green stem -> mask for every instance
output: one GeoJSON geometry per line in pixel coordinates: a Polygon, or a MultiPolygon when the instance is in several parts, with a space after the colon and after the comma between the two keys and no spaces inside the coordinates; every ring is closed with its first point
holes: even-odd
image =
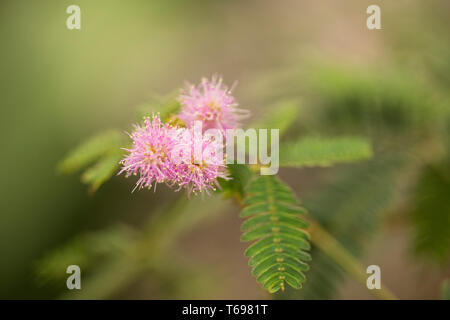
{"type": "MultiPolygon", "coordinates": [[[[309,220],[311,237],[311,242],[317,246],[321,250],[351,275],[362,285],[366,286],[367,275],[364,266],[353,256],[329,233],[316,222],[309,220]]],[[[370,292],[381,299],[390,300],[396,300],[397,298],[383,283],[380,289],[371,290],[370,292]]]]}

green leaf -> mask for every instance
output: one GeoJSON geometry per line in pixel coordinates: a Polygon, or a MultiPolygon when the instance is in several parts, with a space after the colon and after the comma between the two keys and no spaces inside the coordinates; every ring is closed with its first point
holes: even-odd
{"type": "MultiPolygon", "coordinates": [[[[267,129],[266,144],[270,150],[271,142],[271,133],[270,129],[279,129],[279,138],[281,139],[294,124],[298,117],[300,106],[299,107],[300,101],[293,99],[289,100],[282,100],[276,103],[266,112],[265,112],[263,117],[252,123],[251,127],[261,129],[267,129]]],[[[247,138],[245,141],[246,152],[249,153],[249,142],[247,138]]],[[[257,138],[259,142],[261,138],[260,133],[261,131],[257,130],[257,138]]]]}
{"type": "Polygon", "coordinates": [[[310,260],[310,256],[306,251],[310,249],[308,233],[304,230],[309,226],[300,216],[304,212],[294,194],[284,183],[274,176],[259,176],[249,184],[245,190],[244,207],[241,213],[241,217],[247,217],[241,228],[244,232],[240,241],[256,241],[246,250],[246,254],[250,259],[249,264],[252,268],[252,273],[267,291],[273,293],[279,290],[285,291],[286,283],[294,288],[299,289],[306,278],[304,274],[309,268],[306,262],[310,260]]]}
{"type": "Polygon", "coordinates": [[[450,280],[448,279],[447,279],[443,281],[441,287],[441,292],[442,300],[450,300],[450,280]]]}
{"type": "Polygon", "coordinates": [[[114,155],[109,155],[99,160],[96,164],[85,171],[82,176],[82,182],[90,185],[90,192],[94,192],[98,190],[99,187],[116,173],[119,166],[119,162],[123,156],[120,154],[112,154],[114,155]]]}
{"type": "Polygon", "coordinates": [[[168,121],[171,117],[173,115],[177,113],[181,107],[180,103],[177,99],[177,93],[172,93],[165,96],[159,96],[155,95],[147,102],[138,107],[138,114],[139,118],[148,117],[152,117],[153,113],[159,113],[160,117],[163,122],[168,121]]]}
{"type": "Polygon", "coordinates": [[[128,249],[130,244],[134,242],[138,236],[133,229],[123,225],[117,225],[107,229],[80,235],[68,242],[64,246],[50,252],[36,262],[35,267],[38,282],[42,284],[49,282],[59,282],[67,276],[66,271],[67,266],[74,264],[79,265],[84,273],[88,270],[96,267],[97,263],[104,262],[106,257],[117,256],[123,256],[128,249]]]}
{"type": "Polygon", "coordinates": [[[248,166],[240,164],[230,164],[227,169],[230,175],[231,179],[226,180],[221,178],[220,177],[219,182],[221,189],[217,190],[223,192],[226,198],[230,198],[236,196],[242,198],[244,194],[244,189],[252,176],[252,173],[248,166]]]}
{"type": "Polygon", "coordinates": [[[357,69],[350,71],[348,69],[323,66],[318,66],[313,74],[312,81],[312,90],[321,93],[317,100],[320,104],[316,106],[318,116],[315,120],[320,127],[336,132],[344,130],[352,132],[365,132],[371,135],[385,133],[410,135],[411,130],[418,132],[439,127],[443,118],[448,114],[448,108],[441,106],[434,93],[407,70],[395,70],[383,71],[370,68],[357,69]]]}
{"type": "Polygon", "coordinates": [[[413,195],[414,203],[414,207],[412,215],[414,226],[414,244],[416,252],[420,255],[428,257],[438,262],[443,263],[447,262],[450,257],[450,198],[449,194],[450,186],[450,166],[447,160],[445,163],[438,164],[429,166],[424,169],[422,173],[413,195]]]}
{"type": "Polygon", "coordinates": [[[122,156],[122,152],[121,148],[126,144],[125,139],[126,135],[116,130],[110,130],[93,137],[80,145],[71,152],[58,166],[58,170],[63,173],[71,173],[84,168],[93,163],[95,163],[83,173],[81,178],[82,182],[90,185],[89,192],[94,192],[104,183],[113,176],[119,166],[119,162],[122,156]]]}
{"type": "Polygon", "coordinates": [[[372,155],[372,149],[370,144],[366,139],[358,137],[343,137],[331,138],[307,137],[297,142],[284,144],[280,148],[280,166],[289,167],[304,167],[319,166],[323,167],[330,166],[337,163],[342,163],[353,162],[370,158],[372,155]]]}
{"type": "Polygon", "coordinates": [[[278,129],[281,137],[294,123],[298,117],[300,107],[299,105],[299,101],[291,99],[293,100],[283,100],[276,103],[269,109],[273,112],[267,113],[258,121],[254,124],[252,124],[252,127],[261,128],[272,129],[278,129]]]}
{"type": "Polygon", "coordinates": [[[110,130],[90,138],[81,144],[68,154],[58,165],[58,170],[63,173],[72,173],[85,167],[106,154],[111,153],[117,153],[123,145],[124,139],[124,134],[116,130],[110,130]]]}

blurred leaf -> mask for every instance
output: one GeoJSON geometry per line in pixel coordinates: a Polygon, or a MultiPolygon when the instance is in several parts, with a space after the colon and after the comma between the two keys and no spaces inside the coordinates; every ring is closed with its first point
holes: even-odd
{"type": "Polygon", "coordinates": [[[160,207],[157,207],[143,227],[141,232],[135,236],[130,237],[130,241],[123,241],[123,246],[116,250],[95,260],[100,262],[83,282],[83,290],[64,291],[62,299],[106,299],[112,297],[135,281],[145,272],[151,272],[156,268],[161,268],[168,261],[172,261],[166,256],[173,254],[172,247],[175,241],[187,233],[191,232],[194,225],[212,218],[224,212],[227,202],[219,197],[212,195],[208,200],[209,205],[205,205],[205,201],[200,197],[195,197],[188,200],[186,196],[179,195],[178,199],[160,207]],[[104,261],[105,257],[115,255],[110,259],[104,261]]]}
{"type": "Polygon", "coordinates": [[[90,192],[94,192],[105,182],[110,178],[117,172],[122,155],[120,153],[118,154],[109,155],[99,160],[96,164],[85,171],[82,176],[82,182],[90,185],[90,192]]]}
{"type": "Polygon", "coordinates": [[[310,247],[308,234],[305,230],[308,226],[301,216],[306,211],[298,205],[299,203],[291,189],[274,176],[258,176],[246,189],[243,209],[240,216],[246,219],[242,225],[241,229],[244,233],[241,237],[241,241],[255,241],[247,248],[245,255],[250,258],[249,264],[252,268],[252,273],[268,292],[273,293],[279,290],[285,291],[285,283],[299,290],[306,278],[304,274],[309,268],[305,262],[310,261],[310,256],[307,252],[310,247]]]}
{"type": "Polygon", "coordinates": [[[59,163],[58,168],[60,172],[67,173],[72,173],[85,167],[106,154],[117,154],[123,146],[124,138],[125,135],[117,130],[109,130],[88,139],[73,150],[59,163]]]}
{"type": "Polygon", "coordinates": [[[252,127],[258,128],[273,129],[278,129],[281,137],[293,124],[298,117],[300,108],[300,104],[299,101],[293,99],[291,100],[282,100],[272,105],[267,112],[264,113],[264,116],[253,124],[252,123],[252,127]]]}
{"type": "Polygon", "coordinates": [[[352,162],[370,158],[372,154],[371,144],[364,138],[352,137],[324,138],[314,137],[307,137],[297,142],[284,144],[280,148],[280,166],[291,167],[329,166],[337,163],[352,162]]]}
{"type": "Polygon", "coordinates": [[[227,279],[220,275],[220,271],[214,268],[211,268],[209,264],[205,264],[194,258],[186,257],[175,251],[161,260],[158,264],[154,264],[151,269],[143,278],[144,281],[150,282],[149,289],[146,290],[146,296],[154,299],[156,295],[160,299],[201,299],[205,297],[211,298],[211,293],[216,294],[226,287],[227,279]],[[214,288],[215,292],[211,292],[211,283],[215,284],[214,288]],[[182,264],[183,268],[178,267],[182,264]]]}
{"type": "Polygon", "coordinates": [[[415,229],[414,244],[417,253],[431,258],[438,262],[445,263],[450,257],[450,162],[446,161],[445,163],[429,166],[423,171],[413,195],[414,207],[412,217],[415,229]]]}
{"type": "MultiPolygon", "coordinates": [[[[360,257],[364,245],[378,227],[381,213],[391,205],[396,196],[395,182],[399,169],[403,162],[398,159],[375,159],[361,164],[355,165],[339,174],[335,181],[329,184],[311,199],[306,199],[304,204],[312,217],[335,237],[337,241],[355,257],[360,257]]],[[[307,299],[333,299],[338,289],[338,285],[345,275],[342,269],[328,256],[313,245],[311,253],[312,258],[308,280],[301,291],[288,291],[284,297],[307,299]]]]}
{"type": "Polygon", "coordinates": [[[447,279],[443,281],[441,287],[441,294],[442,300],[450,300],[450,280],[448,279],[447,279]]]}
{"type": "Polygon", "coordinates": [[[221,189],[217,190],[223,192],[226,198],[230,198],[237,195],[241,199],[244,195],[244,189],[252,176],[252,172],[247,165],[237,164],[230,164],[227,169],[230,174],[231,180],[227,180],[220,178],[219,182],[221,189]]]}
{"type": "Polygon", "coordinates": [[[127,250],[128,244],[132,242],[136,236],[133,230],[121,225],[104,230],[85,234],[75,238],[64,246],[48,254],[36,263],[35,270],[38,278],[38,282],[42,284],[49,282],[55,282],[67,277],[66,270],[69,265],[78,265],[81,269],[84,272],[94,267],[98,263],[100,258],[104,259],[113,255],[119,255],[127,250]]]}
{"type": "Polygon", "coordinates": [[[172,93],[165,96],[161,96],[155,95],[147,102],[138,107],[138,114],[139,118],[147,117],[151,117],[155,113],[159,113],[160,117],[163,122],[168,121],[174,115],[180,111],[181,105],[177,98],[177,92],[172,93]]]}
{"type": "Polygon", "coordinates": [[[110,130],[91,138],[74,149],[58,166],[58,171],[65,173],[72,173],[89,165],[97,160],[97,162],[83,173],[81,178],[82,182],[90,185],[89,192],[94,192],[116,172],[119,166],[119,162],[123,152],[121,148],[126,144],[125,139],[125,134],[115,130],[110,130]]]}
{"type": "Polygon", "coordinates": [[[321,67],[317,69],[312,80],[312,86],[315,91],[319,91],[322,116],[317,117],[319,125],[326,128],[339,128],[348,132],[352,127],[356,131],[367,130],[371,133],[390,132],[408,132],[412,129],[420,131],[427,129],[433,129],[439,122],[441,115],[448,115],[448,111],[437,103],[434,99],[432,91],[425,85],[406,72],[402,71],[383,73],[377,70],[347,70],[321,67]]]}
{"type": "MultiPolygon", "coordinates": [[[[261,118],[254,122],[252,122],[251,127],[257,129],[257,138],[259,142],[260,140],[259,129],[267,129],[266,144],[269,150],[271,146],[271,133],[270,129],[278,129],[279,138],[281,139],[293,125],[298,118],[299,108],[300,110],[299,101],[293,99],[291,100],[281,100],[273,104],[264,114],[261,118]]],[[[249,141],[247,138],[245,141],[246,152],[249,153],[249,141]]]]}

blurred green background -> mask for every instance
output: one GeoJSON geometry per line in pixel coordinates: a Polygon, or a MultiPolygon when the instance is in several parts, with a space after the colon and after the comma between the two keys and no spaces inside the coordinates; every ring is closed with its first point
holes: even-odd
{"type": "MultiPolygon", "coordinates": [[[[242,107],[250,109],[255,117],[263,115],[280,100],[290,99],[298,103],[300,116],[290,136],[311,132],[331,135],[354,133],[371,137],[377,156],[368,164],[325,169],[281,170],[280,174],[297,192],[311,212],[328,227],[344,234],[341,241],[367,264],[378,264],[382,267],[383,282],[400,298],[439,298],[441,281],[450,275],[450,175],[449,162],[450,94],[450,2],[445,0],[315,1],[240,1],[236,0],[182,1],[11,1],[5,0],[0,4],[1,138],[0,286],[0,298],[56,298],[65,293],[65,279],[51,283],[40,281],[36,271],[40,259],[87,232],[95,233],[119,224],[136,229],[163,204],[175,198],[171,191],[162,186],[157,193],[143,191],[131,194],[133,180],[115,176],[92,197],[77,176],[57,175],[56,165],[73,146],[97,132],[110,128],[129,130],[139,108],[155,94],[166,94],[183,85],[184,81],[197,82],[201,77],[219,73],[228,84],[239,82],[234,93],[242,107]],[[364,213],[366,208],[361,196],[348,203],[355,190],[360,190],[372,207],[368,214],[384,217],[375,223],[358,218],[347,224],[359,205],[364,213]],[[366,29],[366,8],[375,2],[381,7],[382,31],[366,29]],[[81,30],[67,30],[66,25],[66,7],[75,3],[81,7],[81,30]],[[352,176],[379,188],[375,191],[358,186],[343,188],[352,176]],[[370,239],[345,241],[345,235],[359,232],[363,235],[373,233],[370,239]],[[379,197],[389,204],[378,206],[377,191],[384,191],[379,197]],[[387,180],[371,184],[373,176],[383,178],[387,180]],[[353,251],[353,241],[363,246],[353,251]],[[342,206],[326,208],[330,203],[342,206]]],[[[225,207],[221,215],[214,215],[188,229],[171,250],[180,262],[168,264],[175,274],[182,268],[191,280],[183,286],[167,272],[153,271],[106,295],[118,298],[266,298],[250,274],[241,243],[237,208],[225,207]]],[[[306,297],[371,299],[371,293],[344,275],[337,286],[314,280],[337,272],[325,268],[326,275],[312,274],[308,281],[319,286],[319,291],[304,287],[306,297]]]]}

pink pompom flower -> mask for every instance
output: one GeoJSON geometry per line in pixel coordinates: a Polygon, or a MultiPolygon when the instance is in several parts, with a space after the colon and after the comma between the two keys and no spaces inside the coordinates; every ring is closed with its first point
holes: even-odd
{"type": "Polygon", "coordinates": [[[176,166],[170,159],[170,154],[175,145],[178,143],[178,130],[170,125],[161,123],[159,115],[153,115],[151,119],[147,117],[144,120],[143,126],[135,125],[134,132],[129,135],[133,141],[131,149],[123,149],[129,153],[121,160],[122,168],[119,174],[125,172],[127,177],[138,174],[139,178],[134,189],[146,187],[150,189],[155,182],[155,188],[157,183],[169,183],[173,181],[176,175],[176,166]]]}
{"type": "Polygon", "coordinates": [[[194,121],[203,121],[203,130],[214,129],[218,129],[224,131],[228,129],[234,129],[238,127],[240,120],[248,116],[248,111],[237,108],[238,104],[231,93],[232,89],[228,89],[228,87],[222,83],[222,79],[214,75],[211,80],[203,78],[198,86],[189,84],[187,88],[183,90],[179,98],[182,108],[178,118],[184,121],[187,127],[191,127],[194,121]]]}
{"type": "Polygon", "coordinates": [[[192,128],[184,129],[181,135],[181,140],[176,153],[178,157],[172,157],[178,164],[176,168],[176,179],[175,183],[179,186],[179,189],[184,188],[188,191],[188,194],[193,193],[195,194],[204,192],[209,193],[219,187],[218,178],[231,179],[227,176],[226,163],[223,153],[223,143],[221,137],[218,140],[217,137],[208,135],[201,132],[196,132],[196,125],[192,128]]]}
{"type": "Polygon", "coordinates": [[[218,178],[228,179],[226,171],[226,166],[223,154],[223,145],[222,141],[201,132],[196,132],[195,127],[190,129],[162,123],[158,114],[151,119],[146,117],[142,126],[135,125],[133,133],[129,135],[133,141],[131,148],[125,149],[128,153],[121,162],[122,168],[118,174],[125,172],[127,177],[133,175],[140,176],[133,191],[137,188],[140,189],[145,187],[150,188],[158,183],[165,183],[169,186],[178,186],[178,190],[186,189],[189,196],[191,192],[195,194],[204,192],[208,193],[215,190],[218,185],[218,178]]]}

